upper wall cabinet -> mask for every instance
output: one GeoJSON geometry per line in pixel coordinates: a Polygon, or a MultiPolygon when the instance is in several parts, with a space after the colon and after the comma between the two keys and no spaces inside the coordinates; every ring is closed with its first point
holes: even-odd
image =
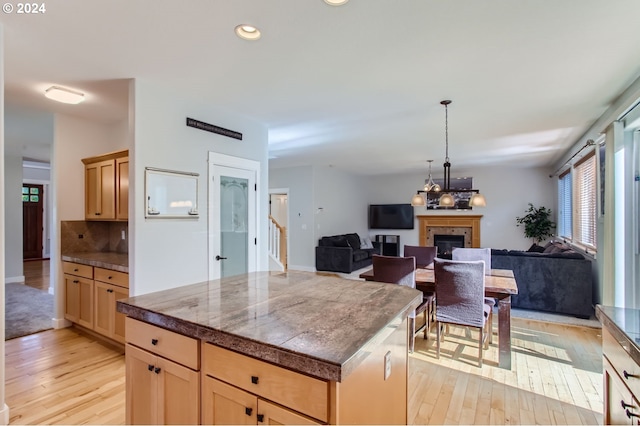
{"type": "Polygon", "coordinates": [[[123,150],[81,160],[85,165],[85,220],[128,220],[128,187],[129,183],[128,160],[128,150],[123,150]]]}

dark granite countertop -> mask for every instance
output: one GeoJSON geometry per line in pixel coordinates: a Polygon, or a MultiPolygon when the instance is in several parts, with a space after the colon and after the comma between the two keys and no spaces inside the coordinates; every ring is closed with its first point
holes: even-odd
{"type": "Polygon", "coordinates": [[[291,271],[286,273],[278,272],[258,272],[199,283],[117,301],[117,310],[129,316],[182,334],[191,336],[296,371],[327,380],[341,381],[360,364],[380,338],[400,325],[401,321],[422,301],[422,293],[417,290],[402,286],[355,280],[347,280],[334,275],[324,275],[308,272],[291,271]]]}
{"type": "Polygon", "coordinates": [[[611,307],[609,306],[596,305],[596,317],[621,345],[634,361],[640,365],[640,310],[636,309],[611,307]]]}
{"type": "Polygon", "coordinates": [[[129,273],[128,262],[128,254],[124,253],[106,252],[78,252],[74,253],[67,253],[62,255],[62,260],[82,264],[114,270],[126,273],[129,273]]]}

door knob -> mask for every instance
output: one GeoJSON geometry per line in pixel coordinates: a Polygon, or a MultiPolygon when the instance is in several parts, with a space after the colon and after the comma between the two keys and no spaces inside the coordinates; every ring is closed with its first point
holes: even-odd
{"type": "Polygon", "coordinates": [[[218,261],[227,259],[227,257],[223,257],[218,255],[216,255],[215,259],[218,261]]]}

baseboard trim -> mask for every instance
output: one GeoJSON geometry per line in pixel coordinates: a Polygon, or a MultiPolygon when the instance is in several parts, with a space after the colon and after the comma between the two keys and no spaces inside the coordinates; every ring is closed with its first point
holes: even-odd
{"type": "Polygon", "coordinates": [[[71,322],[63,318],[52,318],[52,325],[54,329],[58,329],[70,327],[72,324],[71,322]]]}
{"type": "Polygon", "coordinates": [[[4,425],[8,425],[9,423],[10,418],[9,413],[9,408],[7,404],[5,402],[4,406],[0,412],[0,424],[4,425]]]}
{"type": "Polygon", "coordinates": [[[8,283],[24,283],[25,281],[25,277],[23,274],[22,276],[10,277],[6,277],[5,280],[5,284],[8,283]]]}
{"type": "Polygon", "coordinates": [[[315,267],[302,266],[298,265],[288,265],[288,270],[293,270],[311,272],[316,272],[316,271],[315,267]]]}

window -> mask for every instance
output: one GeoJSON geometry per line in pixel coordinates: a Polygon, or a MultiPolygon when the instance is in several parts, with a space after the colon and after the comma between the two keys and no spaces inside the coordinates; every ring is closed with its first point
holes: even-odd
{"type": "Polygon", "coordinates": [[[558,235],[578,245],[588,248],[596,249],[596,219],[597,215],[596,194],[597,188],[596,171],[597,173],[595,150],[591,152],[578,161],[572,168],[559,176],[558,185],[558,235]]]}
{"type": "Polygon", "coordinates": [[[572,199],[571,170],[569,170],[560,175],[558,185],[558,222],[557,226],[558,236],[568,239],[572,239],[572,199]]]}
{"type": "Polygon", "coordinates": [[[595,151],[584,157],[574,166],[574,170],[576,178],[574,203],[575,233],[574,242],[590,247],[595,248],[596,244],[596,162],[595,151]]]}

